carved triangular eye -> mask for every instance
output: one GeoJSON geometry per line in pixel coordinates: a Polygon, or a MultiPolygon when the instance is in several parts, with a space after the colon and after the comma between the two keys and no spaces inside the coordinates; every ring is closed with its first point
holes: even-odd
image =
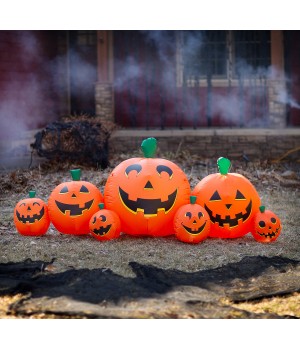
{"type": "Polygon", "coordinates": [[[87,187],[83,185],[82,185],[80,189],[80,192],[83,193],[89,193],[89,191],[87,187]]]}
{"type": "Polygon", "coordinates": [[[68,187],[66,186],[64,186],[61,190],[60,192],[61,194],[68,193],[68,187]]]}
{"type": "Polygon", "coordinates": [[[246,199],[242,193],[238,190],[237,189],[236,198],[235,199],[239,200],[246,199]]]}
{"type": "Polygon", "coordinates": [[[221,200],[221,198],[218,192],[219,191],[215,191],[212,196],[211,195],[210,201],[214,201],[221,200]]]}

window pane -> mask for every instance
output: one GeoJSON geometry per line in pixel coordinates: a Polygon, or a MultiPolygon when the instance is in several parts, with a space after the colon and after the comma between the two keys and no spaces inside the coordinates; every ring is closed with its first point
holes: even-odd
{"type": "Polygon", "coordinates": [[[236,62],[235,69],[235,73],[241,75],[246,75],[257,74],[260,69],[264,69],[270,66],[271,62],[271,54],[270,31],[233,31],[234,37],[235,61],[236,62]]]}
{"type": "Polygon", "coordinates": [[[226,57],[227,53],[226,44],[226,31],[183,31],[183,54],[184,76],[185,83],[191,79],[198,79],[209,76],[219,77],[226,76],[226,57]]]}

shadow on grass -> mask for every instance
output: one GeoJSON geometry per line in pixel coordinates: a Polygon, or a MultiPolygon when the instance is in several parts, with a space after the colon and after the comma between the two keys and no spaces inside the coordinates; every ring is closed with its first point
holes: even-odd
{"type": "Polygon", "coordinates": [[[98,304],[104,301],[116,303],[121,300],[130,300],[138,298],[147,298],[166,293],[176,286],[191,286],[209,290],[236,301],[255,299],[268,296],[292,293],[300,290],[300,281],[299,276],[300,262],[282,257],[246,257],[237,263],[232,263],[218,268],[190,273],[176,270],[166,270],[151,266],[138,264],[136,261],[129,264],[137,276],[133,278],[125,278],[106,269],[71,269],[61,273],[50,273],[45,268],[54,262],[49,262],[26,260],[24,262],[0,264],[0,296],[17,293],[30,293],[32,298],[46,297],[53,298],[64,296],[83,302],[98,304]]]}

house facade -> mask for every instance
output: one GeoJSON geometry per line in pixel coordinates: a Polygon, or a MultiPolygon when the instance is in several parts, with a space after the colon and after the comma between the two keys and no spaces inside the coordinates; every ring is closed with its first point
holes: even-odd
{"type": "Polygon", "coordinates": [[[22,132],[32,130],[30,138],[34,136],[34,131],[65,116],[85,115],[111,121],[122,127],[111,137],[110,148],[115,152],[121,152],[125,149],[138,149],[141,139],[148,136],[158,137],[162,149],[177,151],[185,144],[190,150],[206,157],[216,157],[221,154],[233,158],[249,155],[262,158],[275,158],[290,150],[299,149],[300,101],[300,31],[118,31],[54,31],[0,31],[0,145],[6,147],[6,140],[19,139],[22,132]]]}
{"type": "Polygon", "coordinates": [[[62,116],[86,114],[111,120],[125,128],[140,128],[151,129],[221,127],[257,127],[280,128],[300,125],[300,31],[102,31],[79,31],[0,31],[0,113],[3,126],[12,129],[11,120],[26,128],[38,128],[62,116]]]}

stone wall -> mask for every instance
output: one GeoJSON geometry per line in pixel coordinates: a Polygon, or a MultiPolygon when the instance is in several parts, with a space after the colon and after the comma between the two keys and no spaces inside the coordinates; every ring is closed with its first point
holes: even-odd
{"type": "MultiPolygon", "coordinates": [[[[190,154],[196,154],[201,158],[205,159],[207,158],[216,159],[221,156],[231,159],[242,159],[243,155],[246,155],[250,161],[261,160],[274,160],[280,158],[289,151],[300,147],[300,128],[272,129],[225,129],[174,130],[117,130],[113,132],[109,140],[109,158],[117,154],[142,155],[140,148],[141,142],[148,137],[155,137],[158,142],[158,149],[157,156],[171,152],[175,154],[187,149],[190,154]]],[[[33,130],[22,134],[16,141],[4,142],[0,141],[0,170],[14,167],[18,168],[27,167],[32,162],[30,144],[34,142],[34,135],[40,130],[33,130]]],[[[35,166],[46,159],[35,156],[33,159],[35,166]]],[[[300,160],[300,151],[293,152],[291,159],[300,160]]]]}
{"type": "Polygon", "coordinates": [[[112,85],[111,83],[96,83],[95,90],[96,116],[105,118],[107,120],[114,121],[114,100],[113,95],[114,97],[112,85]]]}
{"type": "Polygon", "coordinates": [[[276,128],[281,128],[286,126],[286,105],[284,102],[286,94],[287,94],[286,89],[285,81],[282,79],[278,79],[276,80],[269,80],[268,84],[269,116],[269,126],[276,128]]]}
{"type": "Polygon", "coordinates": [[[214,129],[184,130],[118,130],[113,133],[110,139],[109,146],[110,154],[139,152],[142,140],[148,137],[155,137],[158,142],[158,152],[179,152],[183,150],[187,150],[192,154],[196,154],[204,158],[217,158],[221,156],[227,157],[231,159],[242,159],[244,154],[251,160],[273,160],[279,158],[288,151],[300,146],[300,128],[292,128],[290,129],[214,129]]]}

